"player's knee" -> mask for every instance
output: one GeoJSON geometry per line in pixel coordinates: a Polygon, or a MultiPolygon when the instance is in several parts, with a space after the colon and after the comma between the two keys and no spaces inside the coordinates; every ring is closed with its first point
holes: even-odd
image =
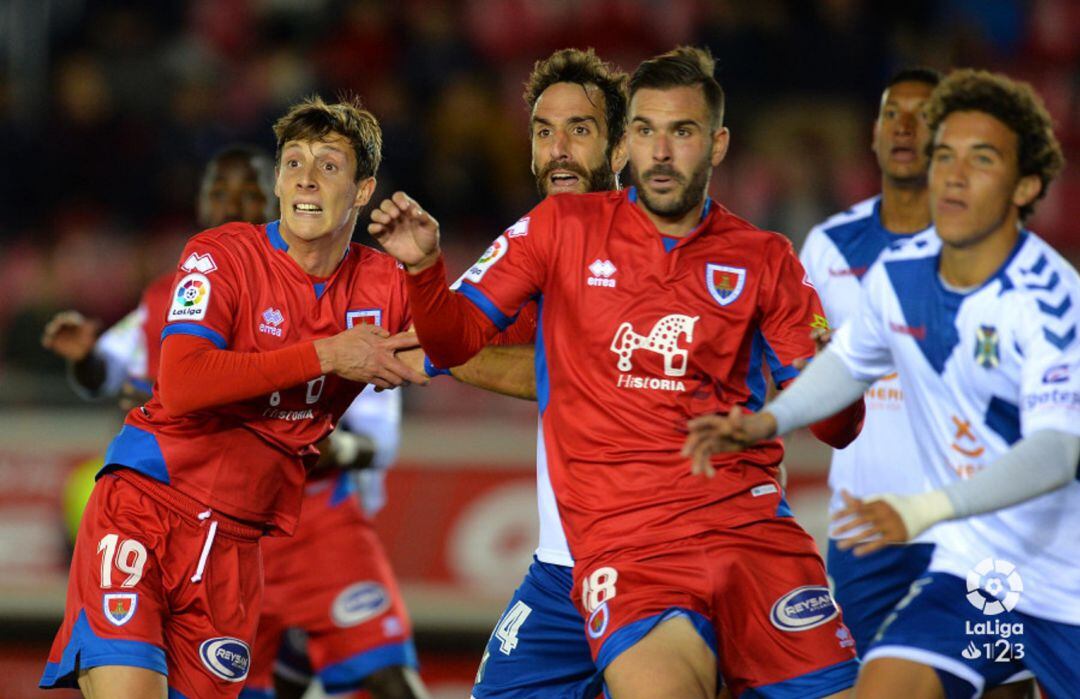
{"type": "Polygon", "coordinates": [[[371,694],[374,699],[427,699],[428,695],[415,671],[403,666],[392,666],[375,672],[367,677],[364,682],[364,688],[371,694]]]}
{"type": "Polygon", "coordinates": [[[876,658],[864,664],[860,670],[855,693],[856,697],[871,697],[883,699],[908,699],[913,696],[928,699],[945,699],[944,690],[935,670],[931,667],[901,658],[876,658]]]}

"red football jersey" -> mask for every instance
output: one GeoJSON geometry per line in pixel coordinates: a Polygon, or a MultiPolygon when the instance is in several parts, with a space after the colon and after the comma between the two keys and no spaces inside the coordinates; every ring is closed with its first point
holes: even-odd
{"type": "MultiPolygon", "coordinates": [[[[774,479],[784,448],[776,439],[741,453],[715,457],[720,470],[713,480],[691,475],[689,461],[680,455],[690,417],[729,410],[735,404],[757,411],[765,399],[764,363],[779,384],[795,376],[792,361],[814,355],[811,327],[825,323],[819,301],[787,238],[762,231],[709,200],[701,224],[683,239],[664,239],[636,203],[636,191],[630,191],[549,197],[503,234],[464,276],[458,289],[501,329],[530,298],[539,298],[540,317],[537,335],[538,393],[549,472],[573,556],[580,558],[613,548],[663,542],[789,512],[774,479]]],[[[421,338],[430,346],[422,321],[417,319],[421,338]]],[[[451,347],[454,338],[440,337],[451,347]]]]}
{"type": "Polygon", "coordinates": [[[146,349],[147,365],[147,374],[146,379],[149,385],[153,384],[159,371],[161,334],[164,328],[167,314],[172,301],[175,277],[175,272],[169,272],[154,279],[144,291],[141,301],[146,313],[146,317],[142,327],[146,349]]]}
{"type": "MultiPolygon", "coordinates": [[[[229,223],[193,236],[184,249],[162,335],[162,343],[172,334],[188,334],[208,339],[219,348],[237,352],[266,352],[339,333],[359,322],[380,325],[393,334],[411,326],[404,286],[395,261],[383,253],[352,242],[339,266],[327,280],[313,281],[289,255],[276,221],[268,224],[229,223]]],[[[160,403],[158,384],[149,403],[130,412],[122,431],[109,447],[105,464],[126,466],[160,480],[214,509],[241,520],[268,524],[291,534],[297,518],[305,475],[304,458],[316,454],[313,445],[325,436],[364,386],[330,374],[272,394],[176,416],[169,414],[160,403]]]]}

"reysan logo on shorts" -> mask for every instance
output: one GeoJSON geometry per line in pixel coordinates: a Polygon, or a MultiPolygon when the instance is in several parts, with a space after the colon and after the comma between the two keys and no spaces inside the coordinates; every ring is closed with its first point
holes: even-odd
{"type": "Polygon", "coordinates": [[[618,387],[625,388],[677,391],[686,391],[685,383],[678,378],[685,376],[688,364],[689,346],[693,341],[694,326],[700,317],[677,314],[670,314],[658,320],[646,335],[638,334],[630,322],[624,322],[618,328],[609,349],[618,356],[617,367],[620,372],[618,387]],[[664,362],[664,373],[668,378],[647,377],[631,374],[633,367],[633,356],[637,350],[644,350],[662,355],[664,362]],[[688,347],[679,346],[684,340],[688,347]]]}

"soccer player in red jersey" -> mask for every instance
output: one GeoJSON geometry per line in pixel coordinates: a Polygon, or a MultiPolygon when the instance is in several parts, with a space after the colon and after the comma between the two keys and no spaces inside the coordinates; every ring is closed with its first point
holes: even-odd
{"type": "Polygon", "coordinates": [[[79,686],[88,697],[236,697],[247,675],[262,595],[259,537],[266,533],[293,534],[306,470],[319,455],[314,447],[367,383],[383,388],[427,380],[392,355],[413,345],[406,296],[394,259],[350,241],[357,216],[373,193],[382,137],[374,116],[350,102],[328,105],[316,97],[297,104],[275,126],[279,153],[275,191],[281,202],[282,220],[262,225],[231,223],[193,236],[180,257],[178,278],[162,336],[161,365],[152,400],[130,413],[108,453],[79,530],[70,576],[65,619],[49,657],[42,686],[79,686]]]}
{"type": "MultiPolygon", "coordinates": [[[[764,400],[763,363],[781,387],[795,377],[794,363],[815,354],[810,329],[825,325],[821,306],[787,238],[755,228],[704,196],[711,172],[724,158],[730,134],[722,125],[723,95],[707,53],[685,47],[641,64],[631,79],[628,139],[632,180],[638,185],[629,191],[549,197],[498,239],[494,250],[470,270],[456,295],[447,290],[436,221],[400,192],[374,210],[369,231],[404,265],[417,333],[434,363],[452,367],[474,354],[529,298],[539,297],[537,387],[547,459],[559,511],[574,560],[574,593],[597,665],[612,697],[715,697],[718,668],[735,694],[841,696],[853,685],[857,667],[849,636],[828,589],[823,564],[811,538],[795,523],[776,478],[783,448],[779,441],[710,462],[708,480],[695,476],[680,451],[689,417],[743,407],[756,411],[764,400]]],[[[861,400],[816,431],[833,445],[847,444],[858,434],[861,400]]]]}

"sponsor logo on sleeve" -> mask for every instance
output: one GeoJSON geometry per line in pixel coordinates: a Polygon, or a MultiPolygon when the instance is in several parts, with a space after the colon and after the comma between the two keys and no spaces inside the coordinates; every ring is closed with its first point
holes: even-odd
{"type": "Polygon", "coordinates": [[[391,601],[390,596],[383,586],[375,582],[366,581],[351,585],[338,594],[332,605],[331,614],[334,623],[340,627],[351,627],[377,617],[390,607],[391,601]]]}
{"type": "Polygon", "coordinates": [[[191,273],[182,278],[177,286],[167,320],[171,321],[184,321],[201,320],[205,317],[211,293],[211,286],[207,277],[199,273],[191,273]]]}
{"type": "Polygon", "coordinates": [[[805,631],[822,625],[839,615],[839,610],[827,587],[819,586],[803,586],[789,592],[775,602],[770,613],[770,620],[775,627],[783,631],[794,632],[805,631]]]}
{"type": "Polygon", "coordinates": [[[505,232],[506,236],[509,238],[523,237],[528,235],[529,221],[529,217],[524,217],[518,221],[505,232]]]}
{"type": "MultiPolygon", "coordinates": [[[[477,261],[463,276],[464,280],[474,283],[478,283],[484,276],[488,270],[506,254],[508,246],[507,234],[501,235],[492,243],[477,261]]],[[[517,235],[524,235],[524,232],[517,235]]]]}
{"type": "Polygon", "coordinates": [[[204,666],[215,676],[229,682],[240,682],[246,679],[250,663],[250,650],[247,644],[235,638],[229,637],[218,637],[204,641],[199,648],[200,659],[204,666]]]}
{"type": "Polygon", "coordinates": [[[203,274],[208,274],[218,269],[212,257],[209,253],[204,255],[193,251],[185,260],[180,267],[182,271],[189,272],[197,272],[203,274]]]}
{"type": "Polygon", "coordinates": [[[1068,365],[1062,364],[1048,368],[1044,373],[1042,379],[1042,384],[1056,384],[1068,382],[1070,375],[1068,365]]]}
{"type": "Polygon", "coordinates": [[[1038,410],[1050,408],[1072,410],[1080,410],[1080,391],[1073,391],[1054,388],[1024,395],[1022,401],[1024,410],[1038,410]]]}
{"type": "Polygon", "coordinates": [[[103,597],[103,606],[106,619],[111,623],[117,626],[121,626],[127,623],[133,616],[137,608],[138,598],[138,593],[106,593],[103,597]]]}

